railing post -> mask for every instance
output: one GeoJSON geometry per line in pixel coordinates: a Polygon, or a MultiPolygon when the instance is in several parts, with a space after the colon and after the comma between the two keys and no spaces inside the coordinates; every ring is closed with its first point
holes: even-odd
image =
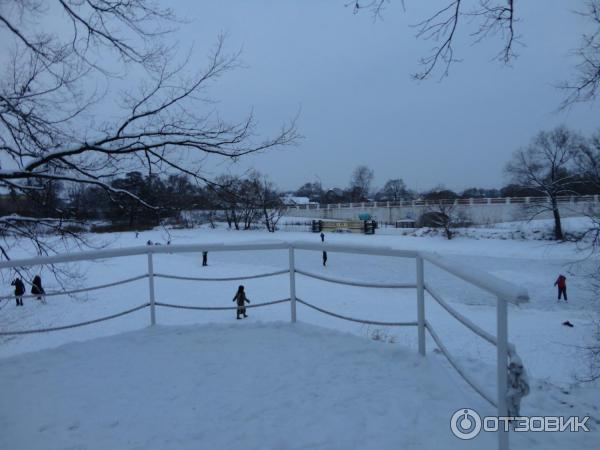
{"type": "MultiPolygon", "coordinates": [[[[508,384],[507,374],[508,356],[508,335],[507,312],[507,302],[501,298],[497,298],[497,383],[498,395],[497,403],[498,407],[497,416],[504,417],[508,416],[507,400],[508,384]]],[[[509,434],[503,427],[499,427],[498,434],[498,446],[499,450],[508,450],[509,444],[509,434]]]]}
{"type": "Polygon", "coordinates": [[[417,280],[417,301],[418,335],[418,353],[424,356],[426,352],[425,343],[425,318],[424,295],[424,266],[423,259],[419,254],[416,258],[417,280]]]}
{"type": "Polygon", "coordinates": [[[294,323],[296,322],[296,306],[295,271],[295,267],[294,248],[290,246],[289,251],[289,263],[290,285],[290,293],[291,315],[291,322],[294,323]]]}
{"type": "Polygon", "coordinates": [[[154,280],[153,259],[153,255],[150,250],[148,253],[148,272],[149,286],[150,302],[151,326],[155,325],[156,321],[155,312],[155,299],[154,280]]]}

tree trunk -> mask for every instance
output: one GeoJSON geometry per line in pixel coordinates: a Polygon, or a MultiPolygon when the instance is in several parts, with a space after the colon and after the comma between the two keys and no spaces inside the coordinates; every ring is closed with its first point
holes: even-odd
{"type": "Polygon", "coordinates": [[[554,219],[554,228],[555,240],[563,240],[564,238],[562,230],[561,221],[560,215],[556,198],[552,198],[551,200],[552,204],[552,208],[554,219]]]}
{"type": "Polygon", "coordinates": [[[238,219],[236,211],[234,207],[232,207],[230,208],[231,216],[231,221],[233,224],[235,229],[238,230],[239,230],[239,219],[238,219]]]}
{"type": "Polygon", "coordinates": [[[270,232],[274,232],[275,230],[270,217],[268,211],[266,207],[263,207],[263,212],[265,220],[266,227],[269,233],[270,232]]]}
{"type": "Polygon", "coordinates": [[[445,224],[444,226],[445,234],[448,240],[451,240],[453,236],[453,235],[450,224],[445,224]]]}
{"type": "Polygon", "coordinates": [[[129,227],[132,227],[134,223],[135,215],[135,209],[133,206],[130,208],[129,219],[129,227]]]}

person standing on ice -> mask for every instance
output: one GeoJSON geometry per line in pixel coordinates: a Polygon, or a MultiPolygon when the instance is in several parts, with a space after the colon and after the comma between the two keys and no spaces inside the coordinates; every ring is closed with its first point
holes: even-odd
{"type": "Polygon", "coordinates": [[[322,254],[322,261],[324,262],[322,262],[324,267],[326,266],[328,257],[326,251],[323,251],[322,254]]]}
{"type": "Polygon", "coordinates": [[[25,286],[21,279],[18,276],[16,279],[12,281],[11,285],[16,287],[15,288],[15,292],[16,306],[23,306],[23,300],[22,296],[24,295],[25,291],[25,286]]]}
{"type": "Polygon", "coordinates": [[[325,236],[323,232],[320,233],[321,242],[324,242],[325,240],[325,236]]]}
{"type": "Polygon", "coordinates": [[[208,252],[207,251],[203,251],[202,254],[202,266],[205,266],[209,265],[207,263],[208,252]]]}
{"type": "Polygon", "coordinates": [[[562,295],[564,298],[565,302],[567,302],[566,279],[565,275],[559,274],[558,278],[557,279],[554,284],[554,286],[557,286],[558,290],[558,300],[556,301],[560,301],[562,295]]]}
{"type": "Polygon", "coordinates": [[[250,303],[250,300],[246,296],[243,285],[238,286],[238,290],[233,299],[234,302],[237,302],[237,312],[236,319],[241,319],[240,315],[241,313],[245,319],[247,317],[245,303],[250,303]]]}
{"type": "Polygon", "coordinates": [[[41,277],[37,274],[32,281],[31,293],[35,295],[38,295],[36,299],[40,300],[45,303],[44,297],[45,293],[45,292],[42,286],[41,277]]]}

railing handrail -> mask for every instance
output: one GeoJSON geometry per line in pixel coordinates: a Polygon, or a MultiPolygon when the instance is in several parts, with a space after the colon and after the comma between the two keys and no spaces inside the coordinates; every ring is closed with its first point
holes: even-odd
{"type": "Polygon", "coordinates": [[[187,253],[207,251],[231,251],[285,249],[289,248],[288,244],[282,241],[281,242],[263,243],[236,243],[232,244],[218,243],[193,244],[175,245],[145,245],[115,249],[108,249],[85,251],[58,255],[44,256],[16,260],[0,261],[0,269],[7,268],[60,263],[88,260],[92,260],[153,254],[187,253]]]}
{"type": "Polygon", "coordinates": [[[300,241],[288,241],[289,248],[293,248],[298,250],[321,251],[327,251],[343,253],[362,254],[377,256],[390,256],[416,258],[419,254],[419,252],[415,250],[396,249],[388,246],[383,246],[347,244],[333,244],[324,242],[318,243],[300,241]]]}
{"type": "Polygon", "coordinates": [[[430,263],[492,294],[502,300],[520,303],[528,301],[529,296],[526,290],[479,269],[464,266],[435,253],[421,251],[398,249],[382,246],[317,243],[313,243],[298,241],[273,241],[275,242],[233,243],[206,243],[175,245],[150,245],[113,249],[86,251],[61,255],[45,256],[16,260],[0,261],[0,269],[70,262],[152,254],[186,253],[208,251],[214,252],[231,251],[260,250],[293,249],[315,251],[322,251],[415,258],[419,256],[430,263]]]}
{"type": "MultiPolygon", "coordinates": [[[[509,395],[508,375],[518,380],[522,373],[511,369],[513,362],[507,364],[512,355],[519,361],[513,346],[508,342],[507,301],[519,303],[529,300],[528,291],[479,269],[468,267],[432,252],[397,249],[392,247],[305,242],[301,241],[272,241],[268,242],[233,243],[204,243],[180,245],[149,245],[117,249],[108,249],[0,262],[0,269],[6,268],[141,255],[148,255],[148,273],[135,279],[148,278],[149,283],[150,301],[135,308],[108,316],[79,323],[48,328],[16,331],[1,331],[0,335],[24,334],[62,330],[91,324],[118,317],[149,307],[152,326],[155,322],[155,306],[186,309],[211,310],[240,310],[235,306],[214,306],[180,305],[159,302],[155,300],[154,280],[158,277],[201,281],[196,277],[186,277],[154,273],[153,255],[211,251],[280,250],[288,249],[289,253],[289,269],[252,276],[252,278],[290,273],[290,298],[248,306],[255,307],[290,302],[292,323],[296,322],[296,301],[322,313],[349,321],[387,326],[416,326],[418,331],[418,349],[421,356],[426,354],[425,332],[428,331],[442,352],[457,371],[479,394],[498,409],[498,416],[508,416],[508,398],[511,397],[511,412],[517,416],[521,398],[528,393],[526,389],[509,395]],[[417,289],[417,322],[385,322],[365,320],[339,314],[306,302],[296,297],[295,282],[296,273],[314,277],[325,281],[369,287],[384,287],[379,283],[356,282],[325,277],[296,269],[294,259],[294,250],[323,251],[414,258],[416,262],[416,284],[409,284],[417,289]],[[467,328],[496,346],[497,360],[497,397],[496,401],[461,367],[448,351],[425,317],[425,295],[426,291],[467,328]],[[424,280],[424,260],[457,277],[496,296],[496,336],[491,335],[449,306],[424,280]]],[[[499,430],[499,450],[508,450],[508,438],[505,432],[499,430]]],[[[98,289],[133,281],[130,279],[93,288],[98,289]]],[[[385,287],[409,287],[408,284],[386,284],[385,287]]],[[[225,281],[225,279],[211,279],[211,281],[225,281]]],[[[81,292],[93,289],[84,287],[81,292]]]]}
{"type": "Polygon", "coordinates": [[[429,252],[420,252],[421,257],[430,263],[464,280],[471,284],[492,294],[501,300],[513,302],[519,304],[529,301],[529,295],[526,289],[517,286],[508,281],[499,278],[482,270],[472,267],[468,267],[456,261],[450,261],[441,255],[429,252]]]}
{"type": "MultiPolygon", "coordinates": [[[[137,281],[143,279],[148,278],[149,275],[147,273],[141,275],[124,279],[114,282],[97,285],[66,291],[58,291],[46,292],[43,297],[64,296],[71,295],[103,289],[120,285],[126,284],[137,281]]],[[[38,294],[25,294],[20,297],[25,298],[35,298],[41,296],[38,294]]],[[[14,299],[15,295],[11,293],[11,295],[0,296],[0,301],[8,299],[14,299]]]]}
{"type": "MultiPolygon", "coordinates": [[[[480,327],[453,308],[442,298],[440,294],[436,291],[427,283],[425,283],[425,289],[437,303],[441,306],[451,315],[474,333],[491,344],[495,346],[497,345],[497,338],[480,327]]],[[[507,344],[509,352],[515,352],[515,345],[509,342],[507,344]]]]}
{"type": "Polygon", "coordinates": [[[417,285],[414,283],[380,283],[360,281],[356,281],[340,279],[324,276],[299,269],[295,269],[295,272],[310,278],[316,279],[332,283],[352,286],[369,288],[390,289],[400,289],[409,288],[416,289],[417,285]]]}

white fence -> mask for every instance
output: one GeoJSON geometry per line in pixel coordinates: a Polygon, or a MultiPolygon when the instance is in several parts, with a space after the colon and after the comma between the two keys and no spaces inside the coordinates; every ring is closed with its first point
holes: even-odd
{"type": "MultiPolygon", "coordinates": [[[[385,326],[413,326],[417,328],[418,350],[421,355],[426,355],[426,331],[430,334],[440,350],[464,380],[489,403],[497,408],[498,416],[517,415],[521,397],[527,394],[527,386],[521,362],[514,346],[508,342],[507,302],[519,303],[529,300],[527,291],[479,270],[463,266],[431,253],[382,247],[294,242],[277,242],[261,244],[207,244],[135,247],[111,250],[104,250],[0,262],[0,270],[13,268],[140,255],[147,255],[147,273],[111,283],[71,291],[49,292],[46,296],[74,294],[129,283],[147,277],[149,285],[149,301],[138,306],[112,315],[84,322],[49,328],[25,330],[0,330],[0,336],[29,334],[55,331],[93,324],[149,308],[151,325],[156,324],[156,307],[162,307],[210,311],[236,309],[236,305],[231,307],[186,306],[156,301],[154,287],[156,278],[206,282],[213,281],[229,281],[289,274],[289,298],[254,304],[246,307],[259,307],[290,302],[291,323],[297,322],[297,303],[325,314],[348,321],[385,326]],[[342,315],[316,306],[296,296],[296,274],[327,282],[373,288],[416,289],[417,315],[414,321],[402,322],[388,322],[370,321],[342,315]],[[289,268],[255,276],[219,278],[186,277],[154,272],[153,254],[199,253],[204,251],[217,252],[237,252],[259,250],[280,250],[289,252],[289,268]],[[414,259],[416,263],[416,283],[374,283],[347,281],[323,276],[300,270],[295,267],[295,250],[336,252],[408,258],[414,259]],[[497,390],[495,396],[474,380],[449,352],[426,318],[425,299],[426,292],[460,323],[480,337],[496,347],[497,359],[497,390]],[[491,335],[454,309],[427,283],[424,268],[425,261],[461,279],[494,295],[497,300],[496,336],[491,335]]],[[[508,450],[508,434],[500,429],[498,436],[500,450],[508,450]]]]}
{"type": "MultiPolygon", "coordinates": [[[[351,203],[317,204],[288,206],[286,214],[292,217],[301,217],[315,219],[344,220],[356,219],[360,213],[368,213],[375,220],[381,223],[393,223],[398,220],[411,219],[418,221],[427,213],[438,210],[440,204],[448,206],[465,221],[469,222],[474,225],[486,225],[503,222],[530,219],[534,213],[537,219],[552,219],[551,205],[547,197],[509,197],[505,198],[479,198],[457,199],[423,200],[382,201],[374,202],[351,203]]],[[[557,205],[561,212],[561,218],[586,216],[600,207],[598,194],[584,196],[562,196],[557,198],[557,205]]]]}
{"type": "MultiPolygon", "coordinates": [[[[291,209],[302,210],[336,209],[351,208],[399,207],[434,206],[441,204],[446,205],[469,205],[502,204],[531,204],[550,203],[549,197],[543,196],[538,197],[505,197],[481,198],[477,197],[473,198],[437,199],[404,200],[390,201],[377,201],[321,204],[317,203],[301,204],[290,204],[286,206],[291,209]]],[[[584,203],[599,203],[600,199],[598,194],[594,195],[583,195],[561,196],[557,196],[557,202],[561,204],[569,203],[571,204],[584,203]]]]}

